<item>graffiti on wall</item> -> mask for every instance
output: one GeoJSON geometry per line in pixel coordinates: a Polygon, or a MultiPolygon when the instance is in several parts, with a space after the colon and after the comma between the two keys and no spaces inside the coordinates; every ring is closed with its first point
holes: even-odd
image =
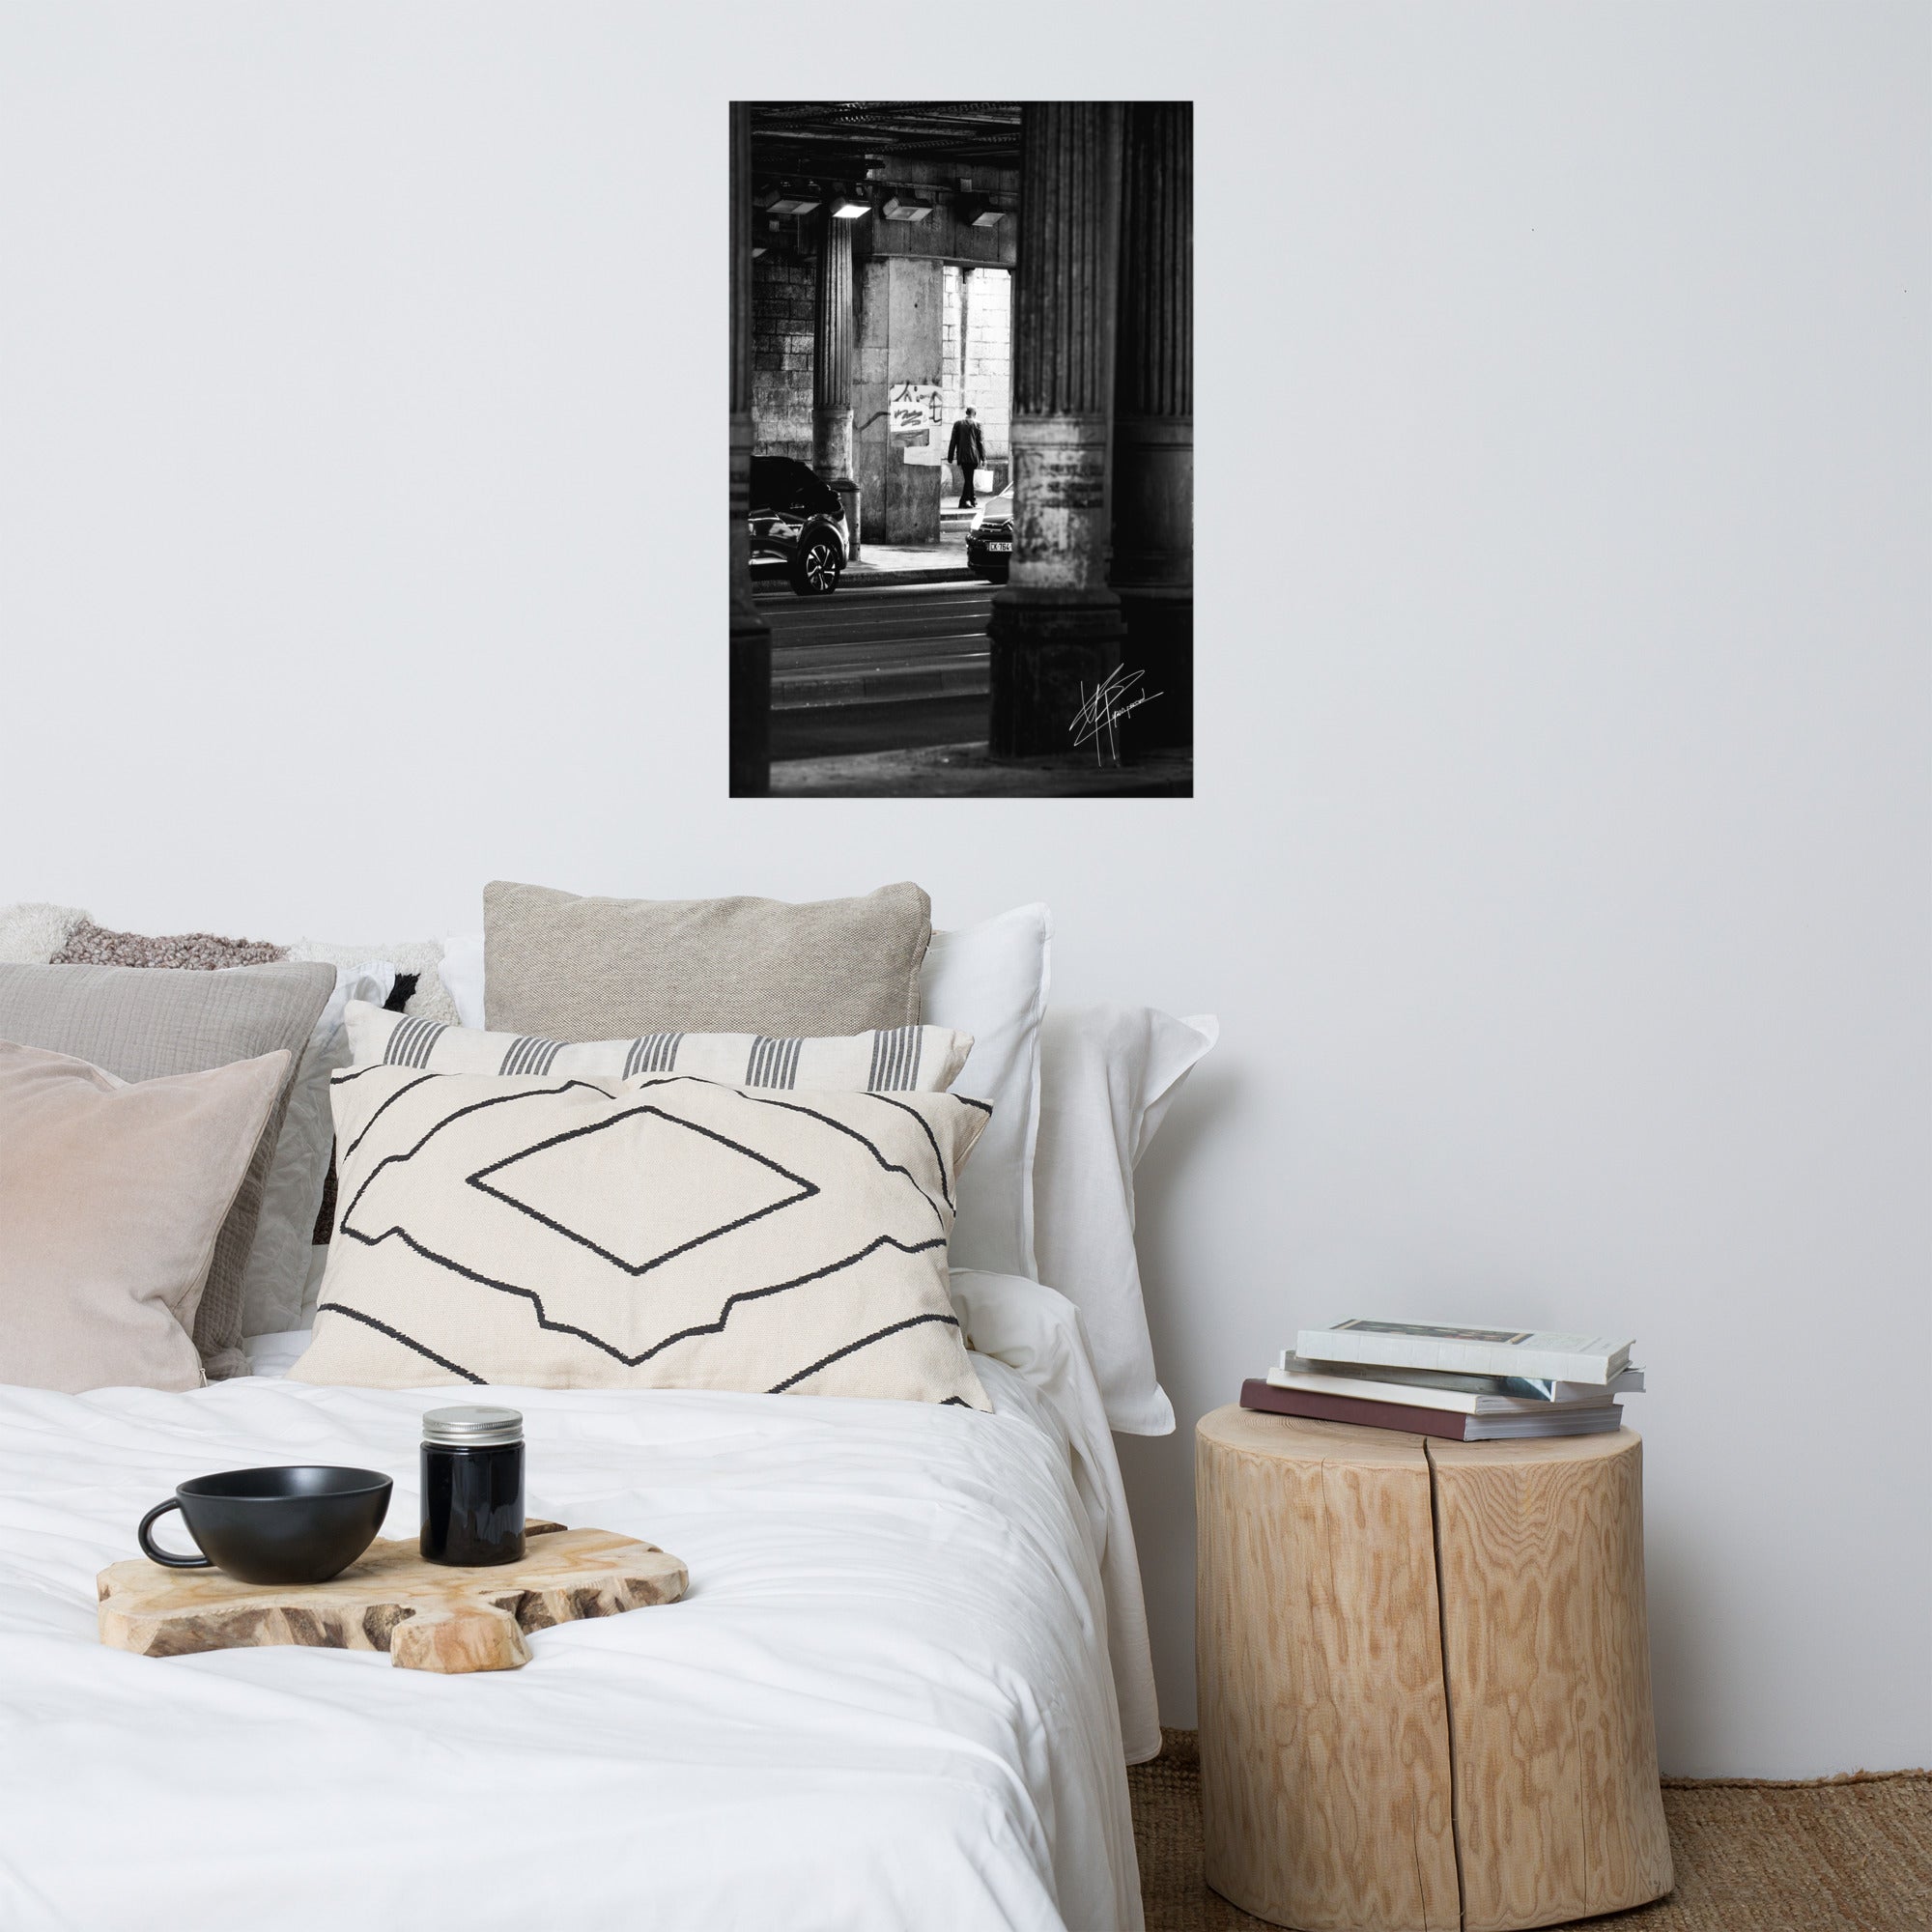
{"type": "Polygon", "coordinates": [[[909,465],[938,466],[944,459],[941,385],[936,383],[902,382],[892,384],[888,399],[893,444],[903,451],[902,460],[909,465]]]}

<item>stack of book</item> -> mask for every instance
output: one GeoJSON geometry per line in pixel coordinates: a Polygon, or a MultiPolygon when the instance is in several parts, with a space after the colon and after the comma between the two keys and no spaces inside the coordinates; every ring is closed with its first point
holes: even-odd
{"type": "Polygon", "coordinates": [[[1474,1441],[1568,1436],[1615,1432],[1622,1424],[1619,1397],[1643,1391],[1645,1373],[1629,1362],[1633,1344],[1576,1334],[1353,1320],[1323,1329],[1303,1329],[1265,1378],[1244,1381],[1240,1406],[1257,1410],[1474,1441]]]}

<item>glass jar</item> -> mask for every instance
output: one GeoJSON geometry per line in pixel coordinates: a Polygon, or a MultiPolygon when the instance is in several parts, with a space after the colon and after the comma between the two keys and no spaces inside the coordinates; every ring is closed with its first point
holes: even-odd
{"type": "Polygon", "coordinates": [[[525,1553],[524,1441],[522,1413],[504,1406],[459,1406],[425,1412],[420,1455],[421,1501],[420,1553],[426,1561],[454,1566],[487,1566],[518,1561],[525,1553]]]}

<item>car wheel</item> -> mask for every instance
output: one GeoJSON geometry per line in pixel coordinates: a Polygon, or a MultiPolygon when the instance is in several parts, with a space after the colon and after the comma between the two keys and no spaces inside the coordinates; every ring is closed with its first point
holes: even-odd
{"type": "Polygon", "coordinates": [[[826,537],[810,538],[803,546],[793,566],[791,578],[792,588],[799,595],[830,594],[837,589],[842,566],[842,559],[836,545],[826,537]]]}

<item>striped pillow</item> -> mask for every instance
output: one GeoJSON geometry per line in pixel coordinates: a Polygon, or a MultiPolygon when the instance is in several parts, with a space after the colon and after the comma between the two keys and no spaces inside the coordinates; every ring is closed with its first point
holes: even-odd
{"type": "Polygon", "coordinates": [[[942,1028],[910,1025],[841,1037],[780,1037],[751,1035],[663,1032],[629,1039],[578,1043],[450,1026],[387,1010],[362,1001],[347,1007],[347,1024],[355,1067],[387,1064],[439,1073],[523,1076],[572,1075],[605,1081],[653,1074],[677,1074],[740,1087],[830,1092],[944,1092],[952,1086],[973,1047],[972,1036],[942,1028]]]}

